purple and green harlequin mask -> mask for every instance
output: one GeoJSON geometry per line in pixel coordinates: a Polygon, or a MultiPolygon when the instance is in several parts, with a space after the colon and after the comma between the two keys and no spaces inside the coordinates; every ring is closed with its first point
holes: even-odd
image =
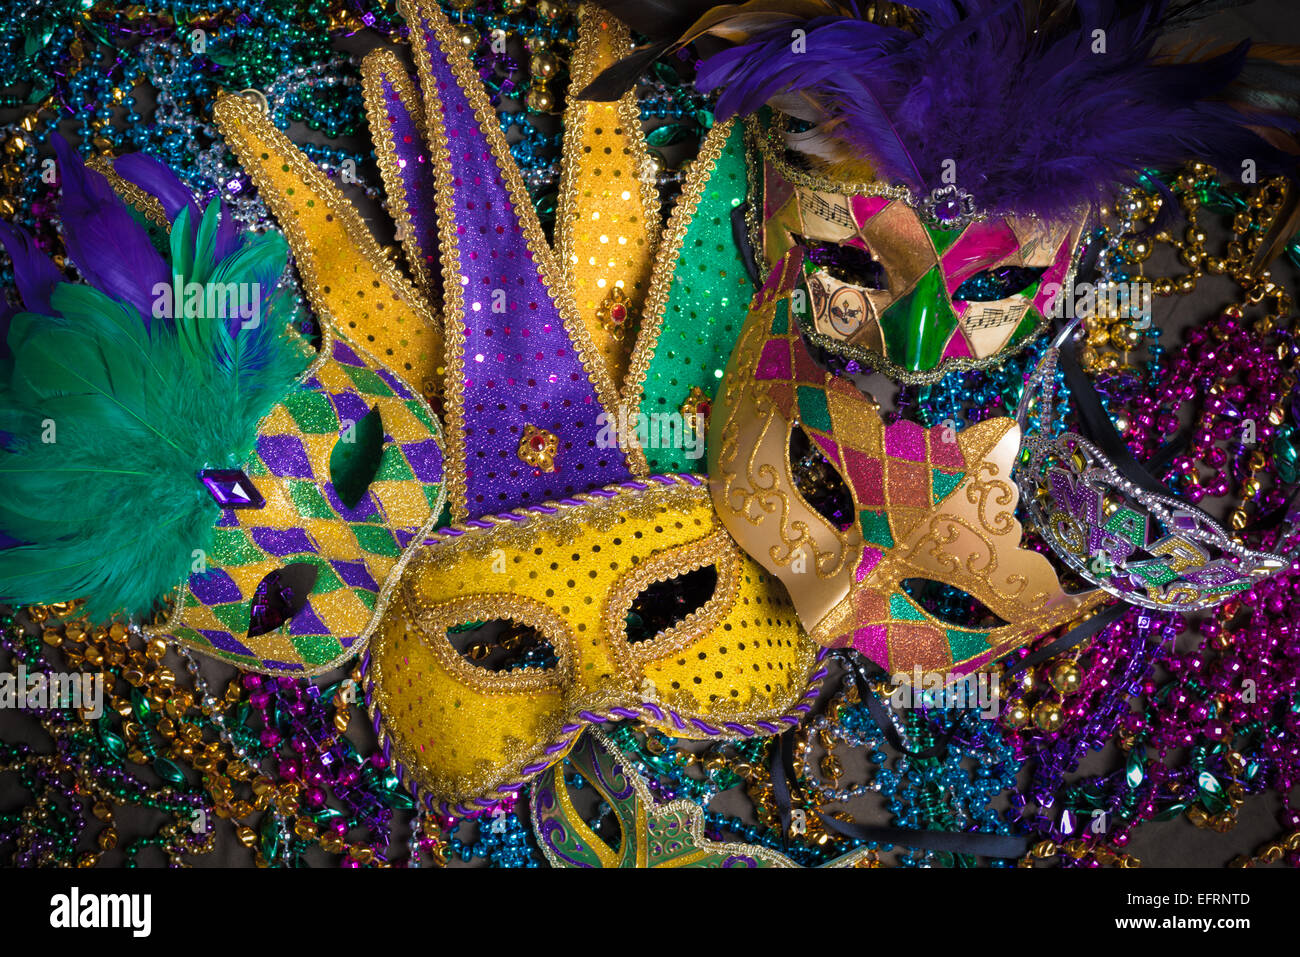
{"type": "Polygon", "coordinates": [[[908,382],[933,382],[955,368],[976,368],[998,363],[1022,347],[1044,329],[1051,302],[1072,276],[1084,210],[1066,219],[1045,221],[1029,214],[972,219],[963,212],[955,197],[921,205],[883,183],[851,184],[799,175],[774,157],[763,162],[764,249],[768,262],[777,263],[794,244],[808,249],[801,281],[804,297],[792,304],[811,341],[829,352],[908,382]]]}
{"type": "Polygon", "coordinates": [[[222,509],[210,554],[199,555],[171,618],[156,632],[245,668],[287,674],[313,674],[329,669],[361,649],[354,646],[385,599],[385,582],[402,563],[407,549],[432,527],[445,501],[441,431],[427,403],[396,376],[342,338],[327,334],[320,358],[260,423],[254,453],[237,468],[209,469],[199,478],[222,509]]]}

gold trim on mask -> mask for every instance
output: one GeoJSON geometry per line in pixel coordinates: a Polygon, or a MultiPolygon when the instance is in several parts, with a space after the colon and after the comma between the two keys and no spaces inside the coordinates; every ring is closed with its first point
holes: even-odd
{"type": "Polygon", "coordinates": [[[415,282],[431,303],[437,298],[437,286],[425,256],[437,250],[425,250],[420,246],[409,211],[410,199],[398,164],[392,124],[386,122],[384,83],[389,84],[409,115],[423,146],[428,140],[422,104],[406,70],[392,50],[381,48],[371,51],[361,63],[363,97],[375,152],[388,200],[387,206],[415,282]]]}
{"type": "Polygon", "coordinates": [[[219,98],[213,118],[279,224],[291,248],[308,298],[318,316],[342,330],[351,329],[364,347],[394,360],[394,371],[413,380],[426,399],[436,401],[443,353],[442,329],[418,290],[388,261],[351,203],[306,156],[275,128],[268,117],[238,95],[219,98]]]}
{"type": "MultiPolygon", "coordinates": [[[[586,329],[603,356],[607,372],[615,384],[624,381],[637,325],[631,320],[641,312],[660,235],[660,200],[653,178],[634,91],[629,91],[614,103],[593,102],[570,96],[565,110],[560,180],[555,230],[556,257],[586,329]],[[623,289],[629,314],[629,327],[613,333],[597,316],[611,289],[623,289]]],[[[591,4],[582,4],[578,16],[578,39],[570,60],[570,90],[580,90],[604,69],[631,51],[630,33],[622,23],[591,4]]]]}
{"type": "Polygon", "coordinates": [[[168,220],[161,202],[154,196],[118,174],[113,165],[115,157],[98,154],[86,160],[86,167],[104,176],[110,186],[119,197],[143,216],[166,233],[170,234],[171,224],[168,220]]]}

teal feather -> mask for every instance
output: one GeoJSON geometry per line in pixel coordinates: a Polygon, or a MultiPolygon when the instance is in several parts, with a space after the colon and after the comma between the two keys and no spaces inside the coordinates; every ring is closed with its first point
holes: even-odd
{"type": "Polygon", "coordinates": [[[222,210],[216,201],[208,206],[196,231],[191,229],[188,210],[182,210],[170,232],[171,269],[183,282],[259,282],[261,321],[254,329],[207,315],[207,294],[198,315],[187,316],[177,307],[172,322],[153,319],[147,328],[137,308],[90,287],[63,283],[50,296],[51,316],[23,312],[13,318],[8,341],[14,355],[11,374],[0,385],[0,428],[13,436],[8,448],[0,449],[0,529],[26,544],[0,552],[0,600],[26,605],[87,596],[86,614],[97,620],[119,612],[143,617],[189,572],[195,549],[209,551],[220,510],[196,476],[203,467],[240,467],[255,446],[257,423],[291,390],[311,355],[290,327],[292,300],[274,290],[287,261],[287,246],[278,234],[246,235],[239,250],[217,263],[213,257],[222,210]],[[43,441],[52,422],[54,442],[43,441]]]}

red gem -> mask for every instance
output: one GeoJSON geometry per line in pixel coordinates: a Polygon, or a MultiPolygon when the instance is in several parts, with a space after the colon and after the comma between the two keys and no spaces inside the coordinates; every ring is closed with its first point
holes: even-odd
{"type": "Polygon", "coordinates": [[[697,408],[698,414],[708,417],[711,411],[711,404],[707,399],[698,403],[697,408]]]}
{"type": "Polygon", "coordinates": [[[610,306],[609,313],[611,320],[616,323],[622,323],[627,317],[627,307],[622,304],[616,303],[610,306]]]}
{"type": "Polygon", "coordinates": [[[544,436],[540,435],[534,435],[529,441],[530,447],[535,451],[540,452],[545,450],[547,442],[544,436]]]}

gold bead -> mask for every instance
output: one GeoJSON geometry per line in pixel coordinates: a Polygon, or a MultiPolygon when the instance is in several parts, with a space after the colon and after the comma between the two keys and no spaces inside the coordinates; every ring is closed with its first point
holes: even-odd
{"type": "Polygon", "coordinates": [[[467,24],[454,24],[453,31],[459,43],[468,51],[473,51],[477,46],[480,39],[478,31],[473,27],[467,24]]]}
{"type": "Polygon", "coordinates": [[[1118,323],[1111,327],[1109,334],[1110,343],[1116,348],[1122,351],[1132,351],[1142,342],[1142,333],[1127,321],[1118,323]]]}
{"type": "Polygon", "coordinates": [[[530,70],[534,76],[547,81],[552,78],[558,70],[558,60],[551,52],[540,51],[532,54],[530,61],[530,70]]]}
{"type": "Polygon", "coordinates": [[[543,87],[535,85],[530,91],[527,98],[527,105],[529,109],[539,113],[551,113],[555,107],[555,100],[551,92],[543,87]]]}
{"type": "Polygon", "coordinates": [[[1003,712],[1002,719],[1005,725],[1012,728],[1018,728],[1023,726],[1030,720],[1030,711],[1022,702],[1018,701],[1013,703],[1003,712]]]}
{"type": "Polygon", "coordinates": [[[1079,690],[1082,680],[1082,672],[1074,662],[1061,662],[1054,667],[1050,676],[1050,683],[1055,690],[1062,694],[1072,694],[1079,690]]]}
{"type": "Polygon", "coordinates": [[[1034,723],[1039,729],[1045,732],[1053,732],[1059,729],[1064,722],[1064,716],[1060,705],[1049,701],[1041,701],[1034,706],[1032,715],[1034,723]]]}

